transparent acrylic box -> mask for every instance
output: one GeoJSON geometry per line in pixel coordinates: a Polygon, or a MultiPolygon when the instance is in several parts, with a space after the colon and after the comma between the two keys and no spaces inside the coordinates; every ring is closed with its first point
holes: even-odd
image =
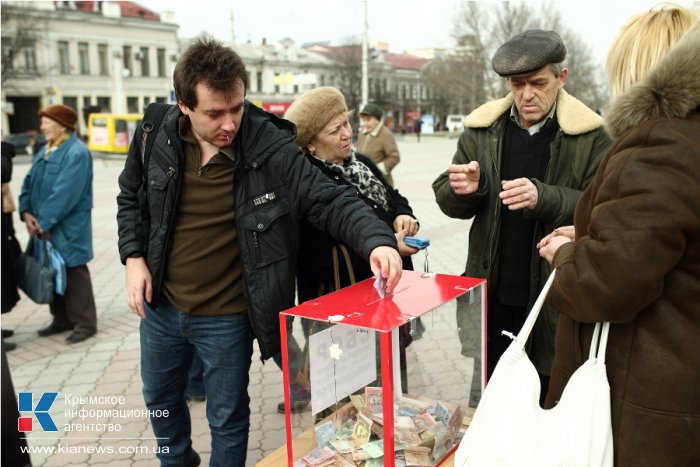
{"type": "Polygon", "coordinates": [[[363,466],[452,465],[448,460],[460,441],[484,385],[486,288],[484,279],[404,271],[402,279],[392,296],[380,299],[370,279],[280,313],[288,466],[321,466],[332,465],[352,467],[358,463],[363,466]]]}

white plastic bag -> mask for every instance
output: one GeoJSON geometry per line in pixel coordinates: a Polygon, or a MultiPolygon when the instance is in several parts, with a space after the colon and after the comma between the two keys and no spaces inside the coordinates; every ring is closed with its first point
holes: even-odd
{"type": "Polygon", "coordinates": [[[610,407],[610,391],[604,362],[609,323],[596,324],[589,358],[570,378],[558,404],[550,410],[540,408],[540,382],[537,372],[524,351],[524,347],[554,278],[554,271],[543,289],[520,332],[500,359],[486,388],[469,427],[455,455],[454,467],[613,467],[613,446],[610,407]]]}

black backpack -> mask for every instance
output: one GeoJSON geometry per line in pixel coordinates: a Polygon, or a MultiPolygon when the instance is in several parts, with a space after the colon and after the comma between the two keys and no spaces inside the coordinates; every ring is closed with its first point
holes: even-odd
{"type": "Polygon", "coordinates": [[[143,131],[142,138],[142,151],[141,155],[142,169],[142,188],[138,193],[139,203],[142,220],[147,222],[150,218],[150,214],[147,201],[148,180],[148,167],[152,145],[158,130],[166,113],[171,107],[171,105],[155,102],[148,105],[147,109],[141,122],[141,126],[143,131]]]}

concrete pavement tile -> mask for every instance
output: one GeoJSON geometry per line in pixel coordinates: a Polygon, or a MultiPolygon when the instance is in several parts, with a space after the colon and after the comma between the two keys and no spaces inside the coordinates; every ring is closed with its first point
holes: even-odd
{"type": "Polygon", "coordinates": [[[90,454],[78,451],[71,451],[71,449],[84,449],[74,445],[68,445],[63,447],[68,451],[65,453],[56,454],[46,459],[46,460],[42,467],[64,467],[70,465],[86,465],[90,458],[90,454]]]}
{"type": "Polygon", "coordinates": [[[140,361],[140,349],[120,349],[119,352],[114,355],[113,360],[114,361],[127,360],[131,360],[140,361]]]}
{"type": "Polygon", "coordinates": [[[74,364],[82,360],[87,355],[87,351],[83,349],[72,351],[65,351],[55,356],[51,362],[51,364],[59,365],[64,364],[74,364]]]}
{"type": "Polygon", "coordinates": [[[153,467],[158,465],[157,461],[154,465],[153,459],[139,459],[131,464],[131,467],[153,467]]]}
{"type": "MultiPolygon", "coordinates": [[[[118,383],[122,383],[127,381],[131,381],[134,375],[139,373],[134,371],[134,369],[127,369],[129,370],[114,371],[110,371],[104,374],[99,380],[101,384],[118,383]]],[[[139,382],[140,380],[140,374],[139,376],[139,382]]]]}
{"type": "Polygon", "coordinates": [[[97,463],[91,464],[95,467],[131,467],[134,463],[130,460],[124,460],[120,461],[116,461],[118,462],[110,461],[103,463],[97,463]]]}

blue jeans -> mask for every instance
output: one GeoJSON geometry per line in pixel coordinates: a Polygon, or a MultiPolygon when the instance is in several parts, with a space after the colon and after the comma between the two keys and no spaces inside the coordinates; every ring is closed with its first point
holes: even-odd
{"type": "Polygon", "coordinates": [[[204,370],[202,360],[195,351],[188,373],[188,382],[186,388],[186,397],[205,397],[204,382],[204,370]]]}
{"type": "Polygon", "coordinates": [[[145,403],[150,411],[169,411],[168,417],[151,416],[152,427],[161,451],[158,456],[162,466],[188,466],[196,457],[191,441],[191,420],[185,396],[189,370],[195,351],[202,360],[205,375],[206,413],[210,428],[212,441],[210,466],[245,467],[250,417],[248,386],[252,352],[252,334],[247,314],[219,316],[193,316],[182,312],[166,302],[155,310],[146,306],[146,317],[140,323],[141,370],[145,403]],[[169,452],[163,452],[166,445],[169,452]]]}

